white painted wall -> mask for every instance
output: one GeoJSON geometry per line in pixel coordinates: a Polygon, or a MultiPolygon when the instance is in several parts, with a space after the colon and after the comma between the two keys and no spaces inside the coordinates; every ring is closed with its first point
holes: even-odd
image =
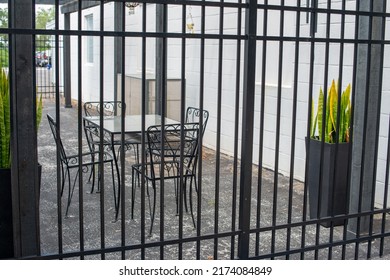
{"type": "MultiPolygon", "coordinates": [[[[100,37],[93,37],[94,43],[94,63],[86,63],[86,36],[81,39],[82,46],[81,51],[81,61],[82,77],[81,81],[82,85],[82,98],[83,102],[99,100],[100,88],[100,37]]],[[[114,74],[114,67],[113,63],[114,59],[113,49],[114,45],[114,41],[113,37],[104,37],[104,66],[104,95],[106,100],[113,100],[114,74]]],[[[72,99],[78,100],[79,90],[78,80],[79,58],[78,48],[79,40],[78,36],[71,36],[71,93],[72,99]]],[[[82,11],[82,30],[86,30],[85,16],[93,14],[94,25],[93,30],[100,31],[100,14],[99,7],[94,7],[82,11]]],[[[105,4],[105,15],[104,13],[105,30],[109,31],[113,31],[113,3],[105,4]]],[[[71,13],[71,30],[78,30],[78,13],[71,13]]],[[[63,23],[61,20],[61,25],[63,29],[63,23]]]]}
{"type": "MultiPolygon", "coordinates": [[[[279,161],[278,173],[290,175],[291,136],[294,123],[292,117],[293,107],[294,63],[295,43],[285,42],[283,46],[283,69],[281,79],[281,111],[279,161]]],[[[274,170],[278,87],[279,43],[268,41],[267,46],[265,93],[264,137],[263,150],[263,166],[274,170]]],[[[233,155],[234,141],[234,122],[237,40],[224,40],[223,50],[221,133],[221,151],[233,155]]],[[[307,115],[309,94],[310,56],[310,42],[304,42],[299,45],[298,79],[294,178],[304,180],[305,166],[305,139],[307,128],[307,115]]],[[[216,148],[217,128],[218,60],[219,41],[214,39],[205,39],[205,47],[204,108],[210,112],[210,117],[204,140],[206,146],[216,148]]],[[[385,54],[378,162],[376,201],[377,205],[382,205],[383,197],[390,106],[390,71],[389,46],[386,46],[385,54]]],[[[199,106],[200,56],[200,39],[186,39],[186,106],[199,106]]],[[[95,37],[95,62],[87,65],[82,57],[83,80],[83,101],[97,100],[99,95],[99,38],[95,37]]],[[[254,140],[254,163],[258,163],[260,124],[262,61],[263,44],[259,40],[257,59],[254,140]]],[[[142,42],[140,38],[127,37],[125,58],[126,74],[140,73],[142,64],[142,42]]],[[[105,38],[104,45],[104,93],[106,99],[113,99],[113,38],[105,38]]],[[[168,39],[168,77],[180,78],[182,64],[181,57],[181,39],[168,39]]],[[[324,87],[325,43],[317,43],[315,49],[313,94],[316,101],[320,87],[324,87]]],[[[343,56],[343,88],[352,81],[353,69],[353,45],[346,43],[343,56]]],[[[330,44],[329,69],[328,86],[333,78],[338,80],[340,48],[338,44],[330,44]]],[[[181,33],[182,11],[180,6],[170,6],[168,12],[168,31],[181,33]]],[[[219,34],[219,8],[206,8],[206,34],[219,34]]],[[[72,38],[72,98],[77,99],[77,70],[78,66],[77,45],[77,38],[72,38]]],[[[224,34],[237,34],[237,12],[233,9],[225,9],[224,18],[224,34]]],[[[142,31],[142,7],[137,7],[134,14],[126,16],[126,31],[142,31]]],[[[267,36],[280,36],[280,14],[274,11],[268,14],[267,36]]],[[[146,39],[147,73],[155,74],[155,39],[146,39]]],[[[286,12],[283,36],[294,37],[296,30],[296,17],[294,13],[286,12]]],[[[155,5],[147,5],[147,32],[155,32],[155,5]]],[[[105,4],[105,30],[113,30],[113,3],[105,4]]],[[[332,15],[330,38],[339,38],[341,17],[332,15]]],[[[354,38],[355,19],[351,16],[346,16],[345,38],[354,38]]],[[[326,38],[326,15],[319,15],[317,38],[326,38]]],[[[200,32],[201,20],[199,7],[192,7],[191,11],[196,33],[200,32]]],[[[301,13],[300,36],[309,38],[309,26],[306,22],[306,13],[301,13]]],[[[94,13],[95,30],[99,30],[99,7],[83,10],[83,16],[94,13]]],[[[258,35],[263,35],[262,11],[258,16],[258,35]]],[[[72,29],[77,29],[77,14],[72,14],[72,29]]],[[[335,9],[341,8],[341,0],[334,0],[331,7],[335,9]]],[[[355,9],[355,1],[349,0],[346,9],[355,9]]],[[[296,6],[296,0],[285,0],[286,6],[296,6]]],[[[242,85],[241,83],[240,102],[240,114],[242,110],[242,85]]],[[[269,0],[269,4],[280,4],[279,0],[269,0]]],[[[326,7],[326,1],[319,1],[320,7],[326,7]]],[[[386,29],[386,40],[390,35],[390,28],[386,29]]],[[[303,7],[307,1],[301,1],[303,7]]],[[[243,14],[243,26],[246,19],[243,14]]],[[[242,136],[239,135],[239,146],[242,136]]]]}

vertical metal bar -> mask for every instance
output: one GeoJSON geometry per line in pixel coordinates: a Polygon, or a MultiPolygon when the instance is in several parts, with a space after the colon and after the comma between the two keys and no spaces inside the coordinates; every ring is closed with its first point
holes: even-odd
{"type": "MultiPolygon", "coordinates": [[[[101,244],[101,249],[105,249],[105,209],[104,204],[105,198],[104,171],[103,152],[99,152],[99,165],[100,203],[100,226],[101,236],[100,240],[101,244]]],[[[99,56],[100,63],[99,68],[99,96],[100,108],[104,108],[103,104],[104,100],[104,37],[101,33],[100,37],[99,56]]],[[[99,118],[99,123],[100,128],[99,133],[99,151],[104,151],[104,145],[103,147],[104,138],[103,129],[104,124],[103,117],[103,110],[101,110],[99,118]]],[[[104,2],[100,2],[100,32],[104,31],[104,2]]],[[[105,258],[105,254],[102,250],[101,259],[104,260],[105,258]]],[[[95,166],[90,167],[95,169],[95,166]]]]}
{"type": "MultiPolygon", "coordinates": [[[[141,136],[141,165],[142,163],[141,174],[142,174],[141,178],[145,178],[146,169],[145,168],[146,156],[145,158],[146,151],[145,147],[146,143],[145,134],[146,119],[145,121],[146,107],[146,97],[147,93],[146,88],[146,38],[145,34],[146,30],[147,8],[147,5],[143,5],[142,24],[142,30],[143,34],[142,41],[142,83],[141,87],[142,91],[141,106],[141,112],[142,116],[141,120],[142,124],[141,127],[142,131],[141,136]]],[[[146,200],[145,191],[145,180],[142,179],[141,182],[141,246],[142,244],[141,251],[141,259],[144,260],[145,258],[145,246],[144,248],[145,241],[145,198],[146,200]]]]}
{"type": "MultiPolygon", "coordinates": [[[[34,94],[37,99],[38,88],[37,87],[37,71],[35,63],[35,54],[37,47],[37,36],[40,36],[38,35],[33,35],[32,38],[32,51],[33,63],[31,75],[33,87],[34,94]]],[[[32,7],[32,15],[33,19],[32,21],[32,25],[31,29],[34,30],[36,30],[36,11],[35,2],[34,5],[32,7]]],[[[44,85],[46,85],[46,81],[42,81],[44,82],[44,85]]],[[[38,42],[39,44],[41,40],[38,40],[38,42]]],[[[44,87],[42,91],[46,89],[44,87]]],[[[42,73],[41,76],[43,76],[42,73]]]]}
{"type": "MultiPolygon", "coordinates": [[[[291,224],[292,220],[292,214],[293,192],[294,177],[295,155],[295,146],[296,128],[297,106],[298,83],[299,71],[299,58],[300,42],[299,40],[295,42],[294,72],[293,97],[292,127],[291,136],[290,166],[289,185],[288,213],[287,224],[291,224]]],[[[299,10],[301,6],[301,1],[297,0],[297,6],[298,10],[296,13],[296,28],[295,35],[298,40],[300,37],[300,25],[301,15],[299,10]]],[[[291,242],[291,227],[288,227],[287,230],[286,251],[288,252],[290,250],[291,242]]],[[[289,259],[290,254],[287,254],[285,259],[289,259]]]]}
{"type": "MultiPolygon", "coordinates": [[[[65,108],[72,108],[71,95],[71,37],[68,35],[64,35],[63,38],[63,62],[64,88],[65,108]]],[[[70,13],[66,13],[65,15],[64,13],[64,29],[66,30],[70,30],[70,13]]]]}
{"type": "MultiPolygon", "coordinates": [[[[82,153],[82,36],[79,32],[78,39],[78,106],[77,121],[78,149],[79,167],[78,169],[79,175],[78,179],[79,183],[79,231],[80,253],[80,259],[84,260],[84,230],[83,195],[83,170],[82,166],[83,162],[82,153]]],[[[82,31],[82,1],[78,0],[78,32],[82,31]]]]}
{"type": "MultiPolygon", "coordinates": [[[[271,248],[271,254],[275,253],[275,242],[276,232],[275,228],[277,220],[277,212],[278,190],[279,164],[280,133],[281,112],[282,90],[283,66],[283,57],[284,41],[282,40],[284,31],[284,9],[285,1],[281,0],[280,23],[279,21],[280,26],[279,35],[280,35],[279,46],[278,76],[278,88],[277,99],[276,124],[275,151],[274,177],[273,201],[272,222],[271,248]]],[[[271,259],[275,259],[272,256],[271,259]]]]}
{"type": "MultiPolygon", "coordinates": [[[[343,0],[342,4],[342,8],[340,34],[340,39],[341,39],[340,43],[339,66],[338,81],[337,90],[338,94],[337,99],[338,100],[337,105],[336,137],[335,144],[335,155],[333,165],[333,172],[332,170],[333,175],[332,194],[331,206],[332,216],[334,216],[333,210],[334,208],[334,202],[336,198],[335,193],[336,190],[335,185],[338,170],[336,168],[336,161],[338,153],[339,145],[340,122],[341,110],[341,103],[343,76],[343,70],[344,48],[345,24],[345,13],[346,4],[345,0],[343,0]]],[[[334,229],[334,221],[331,219],[330,224],[329,243],[331,244],[333,243],[334,229]]],[[[332,259],[333,249],[331,245],[328,252],[328,260],[332,259]]]]}
{"type": "MultiPolygon", "coordinates": [[[[164,55],[164,39],[157,37],[156,40],[156,77],[155,90],[156,94],[155,99],[155,107],[154,109],[156,114],[161,114],[161,102],[164,101],[161,95],[162,89],[164,86],[164,81],[162,75],[162,71],[164,55]]],[[[160,4],[156,4],[156,33],[165,33],[164,26],[164,8],[163,4],[159,3],[160,4]]]]}
{"type": "MultiPolygon", "coordinates": [[[[235,99],[235,114],[234,139],[234,147],[233,170],[232,198],[232,218],[231,231],[236,231],[236,226],[237,196],[238,174],[238,146],[239,124],[240,102],[240,89],[241,67],[241,39],[237,39],[236,54],[236,76],[235,99]]],[[[242,9],[241,7],[237,9],[237,35],[240,36],[241,35],[242,21],[242,9]]],[[[231,236],[231,249],[230,258],[233,260],[235,257],[235,236],[231,236]]],[[[239,0],[239,3],[242,4],[242,0],[239,0]]]]}
{"type": "Polygon", "coordinates": [[[124,3],[122,4],[121,15],[121,30],[122,34],[121,39],[121,52],[122,56],[121,73],[121,100],[123,104],[121,107],[121,117],[120,152],[120,163],[121,167],[120,182],[120,193],[117,194],[120,195],[120,199],[118,199],[118,203],[120,203],[121,217],[121,247],[122,245],[121,256],[122,260],[126,259],[125,258],[125,252],[124,248],[126,241],[125,221],[126,217],[125,213],[126,213],[125,203],[126,199],[125,194],[126,187],[125,176],[125,151],[124,147],[125,135],[125,129],[126,105],[125,103],[126,99],[125,95],[126,65],[126,37],[124,34],[125,29],[126,13],[124,3]]]}
{"type": "MultiPolygon", "coordinates": [[[[310,20],[309,14],[310,16],[309,12],[306,12],[306,23],[309,23],[309,18],[310,20]]],[[[310,0],[306,0],[306,7],[309,8],[310,4],[310,0]]],[[[299,3],[300,5],[300,0],[299,3]]]]}
{"type": "MultiPolygon", "coordinates": [[[[202,0],[201,13],[201,28],[200,51],[200,74],[199,89],[200,87],[199,96],[199,107],[201,112],[203,112],[204,102],[204,92],[205,60],[205,26],[206,23],[205,20],[206,15],[205,10],[205,0],[202,0]]],[[[202,212],[201,214],[202,206],[202,199],[201,201],[202,193],[202,172],[203,174],[202,165],[203,165],[202,156],[203,146],[202,148],[203,140],[203,136],[200,132],[199,148],[199,152],[198,156],[199,158],[197,170],[198,170],[198,188],[197,211],[198,215],[197,226],[197,234],[196,232],[197,237],[201,236],[201,230],[202,212]]],[[[197,240],[196,249],[196,259],[200,260],[200,240],[197,240]]],[[[202,118],[200,118],[201,123],[202,125],[202,118]]],[[[200,126],[200,130],[204,129],[200,126]]]]}
{"type": "MultiPolygon", "coordinates": [[[[325,124],[326,122],[326,116],[328,101],[328,87],[329,57],[329,53],[330,21],[330,2],[328,2],[327,10],[326,29],[325,55],[324,68],[324,83],[323,81],[324,91],[323,90],[324,97],[323,102],[322,123],[325,124]]],[[[316,219],[321,219],[322,210],[323,188],[324,168],[324,153],[325,139],[325,135],[326,129],[324,124],[322,127],[322,132],[320,154],[319,175],[318,192],[317,215],[316,219]]],[[[315,243],[316,247],[314,255],[314,259],[318,260],[318,255],[319,251],[317,246],[319,245],[320,240],[321,224],[317,221],[316,226],[315,243]]]]}
{"type": "Polygon", "coordinates": [[[310,36],[314,38],[317,31],[318,13],[317,8],[318,10],[318,0],[312,0],[311,5],[312,10],[311,13],[310,30],[310,36]]]}
{"type": "Polygon", "coordinates": [[[242,231],[239,237],[238,257],[241,259],[248,259],[249,255],[249,239],[251,199],[252,168],[253,146],[254,103],[255,97],[256,46],[257,24],[257,0],[247,0],[248,6],[246,10],[246,22],[245,31],[247,36],[247,40],[245,44],[244,65],[244,74],[243,83],[244,87],[243,106],[242,142],[241,157],[242,162],[241,166],[240,181],[240,200],[239,223],[239,227],[242,231]]]}
{"type": "MultiPolygon", "coordinates": [[[[331,1],[327,1],[326,35],[325,50],[324,73],[324,83],[323,81],[324,88],[323,111],[322,119],[322,123],[326,124],[326,116],[328,101],[328,89],[329,67],[329,55],[330,45],[329,41],[330,35],[330,25],[331,15],[330,11],[331,5],[331,1]]],[[[324,155],[325,139],[325,135],[326,129],[324,124],[322,127],[321,150],[320,155],[320,161],[319,182],[317,212],[317,219],[322,218],[322,212],[323,188],[323,179],[325,175],[323,171],[324,171],[324,155]]],[[[320,241],[321,224],[317,222],[316,226],[315,245],[318,246],[320,241]]],[[[314,258],[318,259],[319,250],[316,247],[315,251],[314,258]]]]}
{"type": "MultiPolygon", "coordinates": [[[[164,129],[165,123],[165,118],[167,114],[166,109],[167,94],[166,90],[167,76],[167,37],[161,38],[162,42],[162,54],[161,69],[156,69],[161,72],[161,80],[162,84],[161,91],[161,101],[156,100],[156,102],[160,102],[161,116],[161,125],[164,129]]],[[[165,152],[164,148],[165,144],[165,132],[162,128],[161,133],[161,139],[162,153],[160,169],[160,232],[160,242],[165,240],[164,234],[165,230],[164,219],[165,221],[164,212],[164,200],[165,192],[164,188],[165,184],[164,163],[165,159],[164,156],[165,152]]],[[[162,10],[162,16],[163,22],[162,26],[164,35],[167,31],[167,4],[161,4],[162,10]]],[[[163,260],[164,258],[164,245],[160,245],[160,259],[163,260]]]]}
{"type": "MultiPolygon", "coordinates": [[[[34,115],[35,115],[34,119],[36,127],[35,129],[36,135],[36,139],[38,136],[38,128],[36,121],[37,97],[38,99],[37,93],[38,95],[37,88],[37,82],[35,61],[36,45],[36,41],[37,35],[33,35],[35,36],[32,36],[32,62],[33,60],[32,69],[32,76],[33,88],[32,86],[33,93],[33,97],[35,101],[34,107],[33,107],[35,110],[34,115]]],[[[38,184],[36,189],[35,190],[35,195],[34,199],[35,201],[36,213],[35,222],[37,226],[37,232],[38,240],[37,238],[38,244],[38,250],[37,254],[39,257],[40,253],[40,214],[39,208],[40,190],[41,186],[40,185],[41,181],[38,177],[38,184]]],[[[32,29],[36,31],[36,8],[35,1],[33,1],[32,12],[33,18],[32,25],[32,29]]],[[[37,150],[38,148],[38,140],[37,142],[37,150]]],[[[37,154],[37,161],[38,159],[38,152],[37,154]]],[[[38,173],[38,169],[36,173],[37,175],[38,173]]]]}
{"type": "MultiPolygon", "coordinates": [[[[186,59],[186,38],[182,36],[181,45],[181,93],[180,118],[182,126],[181,127],[181,136],[180,143],[181,141],[180,150],[180,163],[184,163],[183,153],[184,155],[184,140],[183,125],[185,121],[185,103],[186,99],[185,88],[186,59]]],[[[183,199],[188,199],[184,196],[182,191],[184,182],[183,179],[183,164],[180,164],[180,169],[179,196],[179,240],[183,240],[183,199]]],[[[187,33],[186,32],[186,6],[185,3],[182,7],[182,24],[181,29],[183,34],[187,33]]],[[[183,246],[181,242],[179,242],[178,247],[178,258],[180,261],[183,257],[183,246]]],[[[190,194],[191,195],[190,189],[188,190],[190,194]]]]}
{"type": "MultiPolygon", "coordinates": [[[[353,83],[351,95],[352,96],[351,101],[351,113],[350,136],[350,140],[349,155],[348,162],[350,162],[348,169],[347,184],[347,197],[349,198],[346,205],[347,209],[347,214],[351,213],[350,212],[351,193],[352,177],[352,150],[353,146],[354,124],[354,120],[355,102],[356,98],[355,98],[357,90],[356,91],[357,81],[357,73],[358,51],[358,43],[360,20],[360,16],[358,11],[360,10],[360,1],[356,1],[356,9],[355,7],[356,13],[355,17],[354,48],[354,54],[353,65],[356,67],[353,67],[352,79],[353,83]]],[[[347,240],[349,232],[348,231],[348,227],[344,227],[343,234],[343,240],[347,240]]],[[[341,259],[345,259],[346,255],[346,244],[343,244],[342,249],[342,254],[341,259]]]]}
{"type": "MultiPolygon", "coordinates": [[[[218,59],[218,72],[217,98],[217,121],[216,144],[216,163],[215,186],[215,192],[214,223],[214,234],[218,234],[219,230],[219,203],[220,181],[220,165],[221,133],[221,119],[222,115],[221,111],[222,101],[222,87],[223,65],[223,40],[220,36],[219,42],[218,59]]],[[[223,35],[224,21],[224,10],[223,6],[220,7],[219,24],[219,35],[222,36],[223,35]]],[[[218,238],[214,238],[214,260],[218,259],[218,238]]],[[[222,4],[225,0],[220,0],[222,4]]]]}
{"type": "MultiPolygon", "coordinates": [[[[12,60],[9,74],[11,83],[10,111],[11,117],[11,172],[12,194],[13,227],[14,247],[15,257],[32,256],[40,254],[40,247],[39,224],[37,223],[39,212],[35,199],[30,199],[37,197],[38,187],[38,163],[37,146],[36,123],[36,97],[31,72],[34,71],[33,40],[34,35],[10,33],[11,37],[10,43],[12,60]]],[[[28,2],[21,0],[9,1],[10,12],[9,16],[11,28],[33,30],[35,0],[28,2]]]]}
{"type": "MultiPolygon", "coordinates": [[[[261,206],[262,196],[263,164],[263,156],[264,134],[265,105],[265,90],[266,80],[267,50],[268,42],[267,44],[268,24],[268,10],[267,6],[268,4],[268,0],[264,0],[265,5],[263,11],[263,36],[264,38],[262,42],[262,58],[261,81],[261,86],[260,117],[259,124],[260,122],[259,133],[259,145],[258,166],[257,175],[258,179],[257,192],[257,198],[256,221],[256,228],[261,228],[261,206]]],[[[260,233],[257,232],[255,239],[255,256],[259,255],[260,237],[260,233]]]]}
{"type": "MultiPolygon", "coordinates": [[[[121,37],[119,36],[115,36],[114,39],[114,101],[118,101],[118,74],[120,73],[124,74],[121,71],[122,59],[123,55],[121,52],[121,37]]],[[[121,23],[122,15],[122,9],[124,9],[124,7],[123,3],[119,2],[115,2],[114,5],[114,31],[121,31],[122,27],[122,21],[121,23]]]]}
{"type": "MultiPolygon", "coordinates": [[[[304,192],[303,203],[302,216],[302,220],[304,223],[307,219],[308,197],[308,173],[310,150],[310,123],[308,120],[306,136],[307,142],[307,146],[305,162],[305,173],[304,192]]],[[[307,119],[310,120],[312,112],[313,92],[314,71],[315,55],[315,34],[311,37],[310,44],[310,56],[309,79],[309,93],[308,108],[308,112],[307,119]]],[[[302,225],[301,245],[301,249],[304,249],[306,244],[306,224],[302,225]]],[[[305,256],[305,252],[301,250],[300,259],[304,260],[305,256]]]]}
{"type": "MultiPolygon", "coordinates": [[[[63,237],[62,214],[61,191],[61,165],[59,151],[57,147],[56,151],[57,175],[57,216],[58,238],[58,254],[61,256],[63,252],[63,237]]],[[[56,83],[55,96],[55,110],[57,126],[60,132],[60,96],[59,83],[60,79],[59,74],[59,37],[58,32],[55,36],[55,58],[56,72],[55,70],[56,75],[55,79],[56,83]]],[[[55,29],[57,33],[59,30],[59,0],[56,0],[55,5],[55,29]]]]}

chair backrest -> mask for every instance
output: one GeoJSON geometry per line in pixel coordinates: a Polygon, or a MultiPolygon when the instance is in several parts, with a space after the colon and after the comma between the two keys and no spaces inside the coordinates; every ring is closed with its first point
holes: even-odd
{"type": "Polygon", "coordinates": [[[170,124],[163,127],[161,125],[151,126],[147,129],[148,149],[149,159],[152,164],[160,161],[164,154],[165,161],[171,161],[179,163],[181,158],[183,158],[183,166],[190,169],[196,160],[194,159],[198,156],[197,149],[199,138],[199,123],[188,123],[183,125],[179,124],[170,124]],[[162,143],[164,143],[164,148],[162,148],[162,143]],[[183,149],[183,155],[180,154],[183,149]]]}
{"type": "Polygon", "coordinates": [[[51,130],[56,143],[59,150],[60,158],[63,162],[67,163],[67,159],[64,147],[61,140],[59,131],[57,127],[56,123],[52,117],[48,114],[47,115],[47,116],[49,124],[51,130]]]}
{"type": "Polygon", "coordinates": [[[202,113],[201,110],[199,108],[191,107],[187,107],[186,113],[186,117],[185,122],[188,123],[200,123],[201,116],[203,120],[202,135],[203,137],[206,128],[209,116],[209,112],[206,110],[202,110],[202,113]]]}
{"type": "Polygon", "coordinates": [[[104,116],[108,116],[121,115],[122,107],[123,106],[124,106],[126,110],[125,104],[120,101],[104,101],[102,104],[98,101],[94,101],[90,102],[85,102],[84,105],[84,112],[86,116],[99,116],[101,112],[104,116]]]}

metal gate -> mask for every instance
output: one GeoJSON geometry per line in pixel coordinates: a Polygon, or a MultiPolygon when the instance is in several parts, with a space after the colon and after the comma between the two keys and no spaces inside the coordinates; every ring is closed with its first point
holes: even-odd
{"type": "MultiPolygon", "coordinates": [[[[34,40],[38,46],[42,44],[42,49],[35,51],[36,81],[37,93],[42,95],[43,99],[44,98],[54,97],[56,85],[55,84],[55,74],[53,68],[52,62],[53,58],[51,52],[56,48],[54,45],[54,40],[46,39],[38,39],[34,40]]],[[[8,66],[9,54],[8,50],[9,46],[8,36],[1,39],[0,47],[0,51],[1,63],[2,67],[8,71],[8,66]]],[[[60,53],[62,53],[62,42],[59,42],[60,46],[58,48],[60,49],[60,53]]],[[[62,94],[63,92],[63,86],[61,83],[59,87],[62,94]]],[[[61,67],[57,68],[61,70],[61,67]]]]}
{"type": "MultiPolygon", "coordinates": [[[[38,211],[37,236],[31,243],[32,253],[21,253],[16,257],[54,259],[353,259],[380,257],[390,252],[389,229],[390,97],[388,54],[390,14],[385,0],[359,1],[352,0],[326,1],[276,0],[240,1],[36,1],[35,4],[46,4],[55,9],[54,28],[45,30],[27,28],[14,19],[15,25],[1,30],[16,39],[24,36],[29,44],[36,33],[50,35],[54,38],[51,67],[54,72],[55,97],[44,103],[42,122],[38,132],[38,161],[43,167],[38,209],[31,206],[30,211],[38,211]],[[197,139],[191,158],[187,153],[189,135],[197,139]],[[152,134],[160,139],[160,151],[154,153],[152,134]],[[154,135],[154,125],[170,126],[154,135]],[[176,146],[169,141],[174,126],[176,135],[176,146]],[[200,109],[191,120],[191,108],[200,109]],[[54,122],[50,131],[47,113],[54,122]],[[158,158],[156,167],[152,162],[158,158]]],[[[10,6],[10,16],[22,11],[34,13],[34,6],[18,7],[10,6]]],[[[26,182],[26,173],[13,172],[14,181],[26,182]]],[[[23,164],[21,157],[14,159],[14,169],[23,164]]],[[[18,88],[20,80],[13,78],[14,88],[18,88]]],[[[24,51],[10,45],[10,52],[24,51]]],[[[16,117],[19,102],[12,111],[16,117]]],[[[35,62],[27,66],[36,70],[35,62]]]]}

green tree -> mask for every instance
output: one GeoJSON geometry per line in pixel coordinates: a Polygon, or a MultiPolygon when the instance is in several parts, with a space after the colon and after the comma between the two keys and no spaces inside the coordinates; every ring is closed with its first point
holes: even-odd
{"type": "Polygon", "coordinates": [[[3,28],[7,28],[8,26],[8,9],[6,8],[0,8],[0,27],[3,28]]]}
{"type": "MultiPolygon", "coordinates": [[[[8,67],[8,35],[6,34],[0,34],[0,65],[3,67],[8,67]]],[[[0,28],[7,28],[8,26],[8,9],[6,8],[0,8],[0,28]]]]}
{"type": "MultiPolygon", "coordinates": [[[[47,24],[55,18],[55,11],[53,7],[49,9],[47,9],[39,8],[36,13],[36,29],[46,29],[47,24]]],[[[37,35],[36,38],[36,50],[39,51],[43,51],[47,50],[51,48],[50,39],[50,35],[37,35]]]]}
{"type": "Polygon", "coordinates": [[[55,19],[55,11],[53,6],[52,8],[48,9],[39,8],[36,13],[36,28],[39,29],[46,29],[46,27],[47,23],[55,19]]]}
{"type": "MultiPolygon", "coordinates": [[[[55,11],[54,7],[49,9],[39,8],[36,12],[36,29],[46,29],[47,23],[55,19],[55,11]]],[[[0,34],[0,64],[4,67],[8,66],[8,34],[0,34]]],[[[36,51],[45,51],[51,48],[50,39],[50,35],[36,35],[36,51]]],[[[8,28],[8,8],[0,8],[0,28],[8,28]]]]}

